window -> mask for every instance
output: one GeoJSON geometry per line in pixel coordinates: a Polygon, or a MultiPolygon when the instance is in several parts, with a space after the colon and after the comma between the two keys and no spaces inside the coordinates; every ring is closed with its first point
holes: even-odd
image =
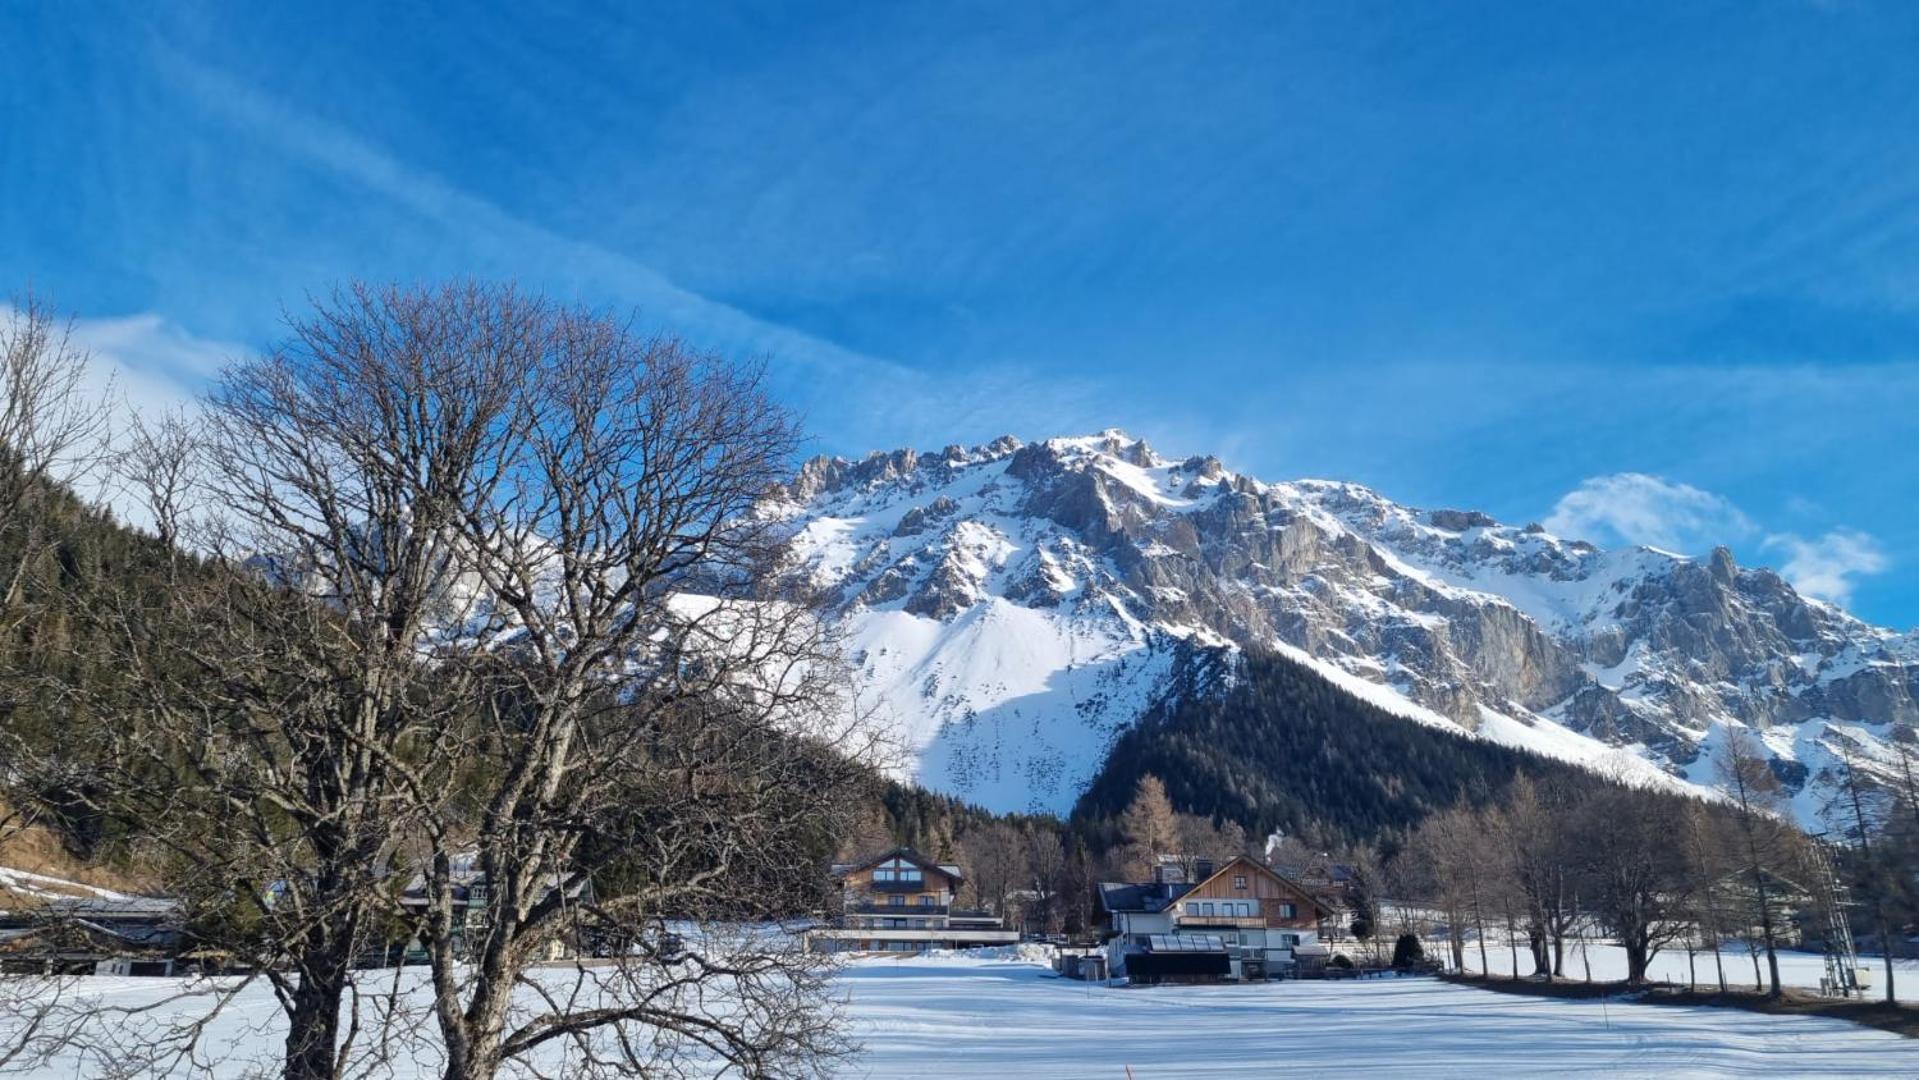
{"type": "Polygon", "coordinates": [[[872,873],[872,879],[877,884],[916,884],[922,881],[922,873],[920,869],[903,859],[897,857],[880,864],[872,873]]]}
{"type": "Polygon", "coordinates": [[[903,895],[898,894],[894,894],[888,897],[889,905],[894,907],[903,906],[905,899],[903,895]]]}
{"type": "Polygon", "coordinates": [[[1214,904],[1210,902],[1201,903],[1201,913],[1205,916],[1213,916],[1215,913],[1214,904]]]}
{"type": "Polygon", "coordinates": [[[920,895],[919,902],[922,907],[929,907],[933,905],[934,901],[933,895],[928,894],[920,895]]]}
{"type": "Polygon", "coordinates": [[[1234,880],[1234,888],[1237,890],[1243,890],[1247,888],[1247,879],[1245,875],[1235,875],[1234,880]]]}
{"type": "Polygon", "coordinates": [[[1279,906],[1279,913],[1282,918],[1290,919],[1296,917],[1297,910],[1295,905],[1291,903],[1281,903],[1279,906]]]}

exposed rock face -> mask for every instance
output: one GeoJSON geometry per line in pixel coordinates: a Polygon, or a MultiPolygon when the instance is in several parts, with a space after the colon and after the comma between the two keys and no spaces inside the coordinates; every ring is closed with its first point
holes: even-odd
{"type": "MultiPolygon", "coordinates": [[[[1759,731],[1785,774],[1818,779],[1826,744],[1843,737],[1866,751],[1919,725],[1919,636],[1873,628],[1829,605],[1804,599],[1770,570],[1738,567],[1724,547],[1700,561],[1645,548],[1610,551],[1466,510],[1415,511],[1355,485],[1320,481],[1265,483],[1228,471],[1215,457],[1162,460],[1145,443],[1113,432],[1025,445],[1012,437],[926,456],[907,449],[850,461],[815,458],[773,502],[797,527],[796,544],[857,620],[897,611],[943,623],[967,619],[984,605],[1017,605],[1070,634],[1096,628],[1109,642],[1223,644],[1297,649],[1326,669],[1379,686],[1470,731],[1576,758],[1620,747],[1676,775],[1711,778],[1702,756],[1719,728],[1743,724],[1759,731]]],[[[956,712],[922,723],[942,730],[956,712]]]]}

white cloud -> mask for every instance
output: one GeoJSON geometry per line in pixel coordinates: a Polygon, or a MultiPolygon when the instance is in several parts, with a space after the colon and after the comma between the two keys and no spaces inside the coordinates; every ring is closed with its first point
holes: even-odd
{"type": "MultiPolygon", "coordinates": [[[[171,411],[197,411],[200,396],[225,365],[250,353],[246,346],[197,336],[156,313],[141,313],[119,317],[74,319],[70,326],[72,344],[87,353],[88,363],[78,391],[84,401],[101,403],[109,415],[100,441],[105,452],[122,446],[135,414],[154,416],[171,411]]],[[[85,468],[61,475],[82,497],[110,504],[122,520],[145,525],[147,511],[105,469],[85,468]]],[[[0,325],[19,317],[18,309],[0,302],[0,325]]]]}
{"type": "Polygon", "coordinates": [[[1787,557],[1782,569],[1783,574],[1800,593],[1843,606],[1849,602],[1856,577],[1883,572],[1889,565],[1889,560],[1877,540],[1868,533],[1840,527],[1812,540],[1792,534],[1776,534],[1766,537],[1764,547],[1784,551],[1787,557]]]}
{"type": "Polygon", "coordinates": [[[1605,544],[1645,545],[1682,553],[1696,552],[1753,534],[1755,524],[1726,498],[1692,486],[1643,473],[1621,473],[1590,478],[1560,499],[1543,525],[1554,534],[1605,544]]]}
{"type": "Polygon", "coordinates": [[[251,351],[236,343],[201,338],[157,314],[145,313],[121,317],[75,320],[74,340],[89,351],[93,360],[92,380],[104,388],[110,380],[115,405],[145,412],[189,407],[226,364],[245,357],[251,351]]]}
{"type": "MultiPolygon", "coordinates": [[[[114,415],[112,428],[124,428],[129,411],[155,412],[173,408],[189,408],[225,365],[248,354],[248,348],[238,344],[199,337],[156,313],[143,313],[120,317],[75,319],[70,323],[71,343],[88,354],[89,362],[79,393],[105,401],[114,415]]],[[[0,325],[19,318],[18,309],[0,301],[0,325]]]]}

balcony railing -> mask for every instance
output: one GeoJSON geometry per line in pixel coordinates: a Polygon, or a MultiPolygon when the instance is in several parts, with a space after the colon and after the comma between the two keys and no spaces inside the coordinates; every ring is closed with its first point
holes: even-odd
{"type": "Polygon", "coordinates": [[[848,914],[906,916],[945,915],[949,913],[950,904],[932,904],[928,905],[909,903],[896,905],[873,903],[854,903],[845,906],[844,911],[848,914]]]}
{"type": "Polygon", "coordinates": [[[928,885],[923,879],[905,880],[890,880],[872,879],[869,887],[876,892],[922,892],[929,891],[928,885]]]}
{"type": "Polygon", "coordinates": [[[1176,926],[1183,927],[1261,928],[1266,925],[1263,915],[1237,916],[1194,914],[1181,914],[1176,917],[1176,926]]]}

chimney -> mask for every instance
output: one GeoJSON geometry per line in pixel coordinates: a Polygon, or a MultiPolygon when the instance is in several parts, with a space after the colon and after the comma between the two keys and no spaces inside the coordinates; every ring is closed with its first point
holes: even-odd
{"type": "Polygon", "coordinates": [[[1177,859],[1161,855],[1154,864],[1153,879],[1156,884],[1165,885],[1184,884],[1185,880],[1183,868],[1177,859]]]}

